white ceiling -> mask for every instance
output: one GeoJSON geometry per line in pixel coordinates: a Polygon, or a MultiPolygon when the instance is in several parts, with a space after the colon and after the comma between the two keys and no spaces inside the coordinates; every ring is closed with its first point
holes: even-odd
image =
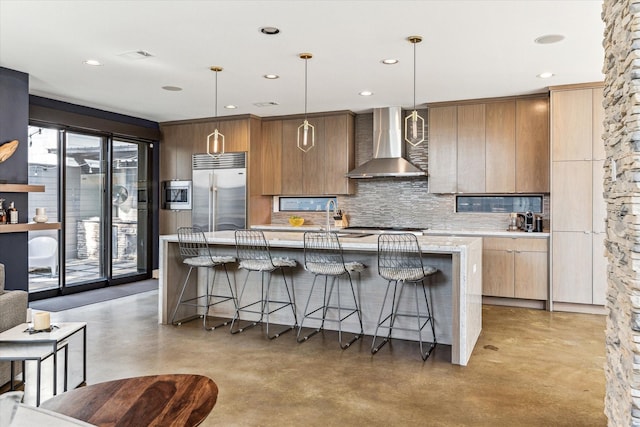
{"type": "Polygon", "coordinates": [[[601,20],[602,0],[404,1],[334,1],[330,0],[296,1],[196,1],[112,0],[70,1],[0,0],[0,66],[30,74],[30,93],[32,94],[161,122],[214,116],[214,73],[208,69],[214,64],[225,68],[218,76],[218,116],[252,113],[261,117],[304,112],[304,62],[297,54],[308,51],[314,55],[308,62],[308,112],[316,112],[348,109],[360,113],[375,107],[399,105],[411,109],[413,102],[413,45],[405,39],[411,35],[421,35],[424,41],[416,46],[417,70],[416,99],[418,106],[429,102],[519,95],[544,91],[547,86],[603,80],[603,24],[601,20]],[[566,38],[558,44],[541,45],[533,42],[537,36],[560,33],[566,38]],[[120,54],[142,49],[155,56],[138,60],[127,59],[120,54]],[[268,37],[258,30],[265,25],[279,27],[280,34],[268,37]],[[97,67],[86,66],[84,59],[98,59],[105,65],[97,67]],[[535,76],[544,71],[554,72],[555,76],[545,80],[535,76]],[[276,101],[279,106],[257,107],[253,103],[276,101]],[[397,65],[382,65],[383,58],[398,58],[397,65]],[[281,75],[277,81],[262,78],[268,72],[281,75]],[[177,93],[161,89],[167,85],[184,88],[177,93]],[[364,89],[372,91],[374,96],[364,97],[357,94],[364,89]],[[237,110],[224,110],[226,104],[237,104],[237,110]]]}

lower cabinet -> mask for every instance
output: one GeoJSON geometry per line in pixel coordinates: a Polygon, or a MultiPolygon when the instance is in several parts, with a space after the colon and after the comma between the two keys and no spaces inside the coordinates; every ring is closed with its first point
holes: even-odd
{"type": "Polygon", "coordinates": [[[606,293],[607,279],[606,275],[607,261],[605,254],[604,241],[605,233],[591,232],[553,232],[553,302],[604,305],[606,301],[606,293]]]}
{"type": "Polygon", "coordinates": [[[485,237],[483,245],[483,295],[490,296],[539,300],[548,300],[548,239],[542,238],[503,238],[485,237]]]}

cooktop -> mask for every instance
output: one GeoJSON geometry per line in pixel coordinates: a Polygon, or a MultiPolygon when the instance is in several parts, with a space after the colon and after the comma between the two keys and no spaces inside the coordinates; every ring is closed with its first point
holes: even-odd
{"type": "Polygon", "coordinates": [[[343,228],[343,231],[348,232],[368,232],[373,234],[392,233],[409,233],[420,234],[427,228],[403,227],[383,227],[361,226],[351,226],[343,228]]]}

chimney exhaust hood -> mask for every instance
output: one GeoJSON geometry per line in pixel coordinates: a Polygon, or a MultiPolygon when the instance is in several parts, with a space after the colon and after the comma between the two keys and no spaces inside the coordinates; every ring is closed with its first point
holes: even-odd
{"type": "Polygon", "coordinates": [[[346,175],[349,178],[407,177],[426,176],[426,172],[413,165],[404,158],[405,150],[405,144],[402,135],[402,111],[400,107],[374,108],[373,115],[373,138],[374,142],[373,153],[373,159],[357,167],[346,175]]]}

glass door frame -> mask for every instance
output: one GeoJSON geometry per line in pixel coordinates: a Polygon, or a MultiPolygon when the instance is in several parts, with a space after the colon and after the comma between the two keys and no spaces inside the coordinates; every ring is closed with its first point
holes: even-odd
{"type": "MultiPolygon", "coordinates": [[[[58,175],[58,210],[61,227],[58,233],[59,238],[58,255],[59,259],[58,280],[58,287],[28,293],[30,301],[64,295],[142,280],[152,278],[152,257],[153,253],[150,249],[152,242],[152,223],[153,205],[150,199],[151,194],[153,170],[151,161],[152,157],[152,146],[153,142],[135,138],[115,136],[111,134],[64,126],[58,126],[47,123],[40,123],[36,121],[30,121],[29,125],[39,127],[57,130],[58,142],[60,171],[58,175]],[[67,191],[66,184],[67,180],[66,159],[67,152],[66,141],[69,133],[75,133],[102,138],[102,153],[104,166],[103,173],[103,219],[102,231],[104,238],[103,261],[104,277],[96,280],[70,285],[66,283],[66,232],[68,225],[66,220],[67,206],[67,191]],[[111,229],[113,219],[111,197],[112,192],[113,154],[113,144],[114,140],[138,144],[138,151],[144,150],[147,158],[144,180],[146,187],[147,202],[146,229],[143,235],[138,235],[137,239],[143,238],[147,249],[144,254],[145,259],[146,271],[113,278],[112,261],[112,248],[111,229]]],[[[138,182],[142,181],[143,176],[139,176],[138,182]]]]}

